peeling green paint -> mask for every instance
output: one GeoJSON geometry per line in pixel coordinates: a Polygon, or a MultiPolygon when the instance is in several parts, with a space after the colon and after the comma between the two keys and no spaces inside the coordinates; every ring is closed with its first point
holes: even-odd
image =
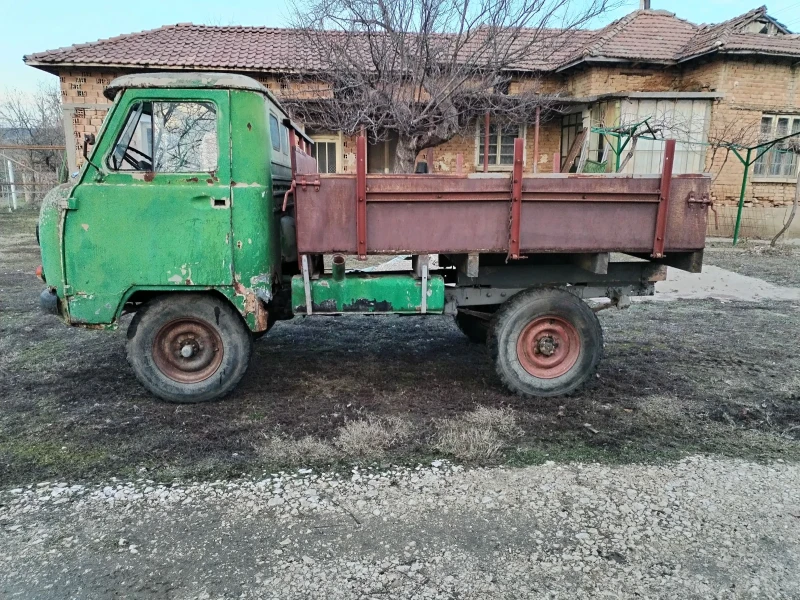
{"type": "Polygon", "coordinates": [[[151,88],[130,89],[121,94],[108,115],[91,156],[74,183],[53,189],[43,203],[40,218],[42,257],[47,283],[57,291],[66,321],[77,326],[115,325],[125,302],[135,291],[202,291],[213,289],[226,295],[241,312],[251,328],[258,330],[266,321],[261,303],[272,297],[280,266],[279,236],[271,203],[270,142],[267,121],[268,96],[254,91],[206,88],[192,89],[151,88]],[[218,148],[217,169],[208,173],[160,173],[114,171],[107,160],[135,102],[162,100],[204,101],[213,103],[216,107],[218,148]]]}
{"type": "MultiPolygon", "coordinates": [[[[310,281],[313,313],[333,314],[350,312],[359,313],[389,313],[416,314],[421,313],[422,281],[410,275],[350,273],[340,281],[336,281],[329,275],[310,281]]],[[[442,313],[444,308],[444,279],[440,276],[433,276],[428,279],[427,290],[427,313],[442,313]]],[[[306,314],[305,290],[302,275],[292,277],[292,306],[296,314],[306,314]]]]}

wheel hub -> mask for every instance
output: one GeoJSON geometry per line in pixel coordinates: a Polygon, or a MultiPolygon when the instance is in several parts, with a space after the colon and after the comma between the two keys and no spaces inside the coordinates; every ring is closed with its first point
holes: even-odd
{"type": "Polygon", "coordinates": [[[522,329],[517,344],[517,353],[520,364],[529,374],[542,379],[552,379],[565,374],[576,364],[580,353],[580,336],[575,326],[563,318],[553,315],[535,318],[522,329]]]}
{"type": "Polygon", "coordinates": [[[196,318],[185,318],[174,320],[164,325],[155,336],[153,343],[153,359],[157,367],[169,378],[180,383],[198,383],[210,377],[218,370],[223,358],[223,344],[218,332],[210,323],[196,318]]]}
{"type": "Polygon", "coordinates": [[[537,352],[546,356],[551,356],[555,352],[558,345],[557,341],[553,337],[548,335],[549,336],[544,336],[539,339],[536,348],[537,352]]]}

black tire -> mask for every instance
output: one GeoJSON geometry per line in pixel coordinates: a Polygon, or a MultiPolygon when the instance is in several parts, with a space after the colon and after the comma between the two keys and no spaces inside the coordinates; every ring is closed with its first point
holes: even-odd
{"type": "Polygon", "coordinates": [[[578,389],[594,375],[602,356],[603,338],[602,329],[595,313],[578,297],[562,289],[530,289],[517,294],[504,303],[495,314],[490,325],[488,345],[499,378],[510,391],[529,397],[547,397],[570,394],[578,389]]]}
{"type": "Polygon", "coordinates": [[[252,340],[250,332],[239,313],[224,299],[204,294],[180,293],[159,296],[149,301],[138,310],[128,329],[127,358],[141,384],[153,394],[166,401],[178,403],[204,402],[220,398],[232,391],[247,371],[252,353],[252,340]]]}
{"type": "Polygon", "coordinates": [[[455,321],[458,327],[471,342],[479,344],[486,344],[488,335],[489,325],[489,321],[476,317],[476,316],[458,312],[455,317],[455,321]]]}

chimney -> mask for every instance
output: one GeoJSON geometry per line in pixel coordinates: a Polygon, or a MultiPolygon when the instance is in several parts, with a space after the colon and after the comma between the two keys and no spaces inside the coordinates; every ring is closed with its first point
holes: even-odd
{"type": "Polygon", "coordinates": [[[640,10],[649,10],[650,8],[650,0],[640,0],[640,10]]]}

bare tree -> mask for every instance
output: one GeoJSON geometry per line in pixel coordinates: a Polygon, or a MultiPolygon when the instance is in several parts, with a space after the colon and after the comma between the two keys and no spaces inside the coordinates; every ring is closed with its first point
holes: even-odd
{"type": "MultiPolygon", "coordinates": [[[[65,146],[65,140],[62,122],[62,110],[58,85],[41,85],[34,93],[26,93],[16,90],[9,91],[0,103],[0,140],[6,144],[32,146],[65,146]]],[[[64,168],[64,158],[65,154],[63,150],[4,150],[5,155],[24,169],[23,175],[30,186],[39,183],[51,185],[57,181],[60,170],[64,168]]]]}
{"type": "Polygon", "coordinates": [[[300,31],[308,63],[283,97],[290,110],[312,126],[352,134],[364,128],[373,140],[381,140],[392,134],[398,137],[395,172],[411,172],[418,152],[449,140],[466,131],[478,117],[487,113],[510,125],[528,122],[535,108],[558,100],[558,92],[544,93],[535,73],[557,56],[565,57],[579,45],[574,33],[618,4],[616,0],[341,0],[294,0],[292,25],[300,31]]]}

